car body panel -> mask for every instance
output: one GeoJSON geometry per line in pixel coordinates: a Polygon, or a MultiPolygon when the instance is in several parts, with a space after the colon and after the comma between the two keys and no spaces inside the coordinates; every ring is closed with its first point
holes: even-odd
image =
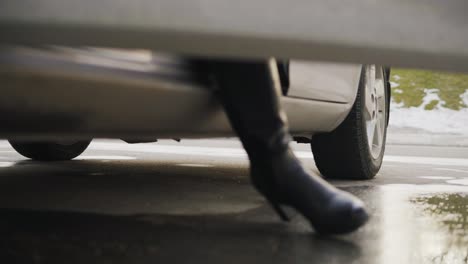
{"type": "Polygon", "coordinates": [[[290,63],[290,87],[288,92],[288,96],[301,98],[340,103],[353,103],[356,97],[360,76],[362,66],[353,64],[320,63],[300,60],[292,60],[290,63]]]}
{"type": "MultiPolygon", "coordinates": [[[[210,89],[195,81],[190,69],[179,60],[161,55],[146,57],[141,53],[135,58],[124,51],[105,51],[64,49],[59,47],[51,50],[40,50],[25,48],[15,48],[3,49],[0,53],[0,80],[2,84],[2,95],[0,99],[0,138],[16,139],[29,138],[54,138],[58,137],[85,138],[95,137],[116,138],[195,138],[233,136],[233,132],[222,109],[210,89]]],[[[337,127],[346,116],[352,105],[351,94],[340,102],[329,100],[312,100],[306,95],[301,98],[284,96],[280,99],[289,118],[291,131],[294,135],[310,137],[313,133],[330,131],[337,127]]],[[[343,88],[345,94],[356,92],[357,88],[350,85],[343,88]]],[[[326,88],[320,92],[321,99],[326,99],[326,88]]],[[[331,96],[336,96],[336,90],[329,89],[331,96]]],[[[328,76],[316,80],[330,80],[331,76],[328,76]]],[[[343,82],[342,77],[338,76],[336,83],[343,82]]]]}
{"type": "Polygon", "coordinates": [[[318,60],[426,68],[457,71],[468,71],[468,20],[466,16],[467,0],[399,0],[381,1],[369,0],[353,1],[331,0],[298,0],[294,1],[274,0],[250,0],[246,1],[218,0],[135,0],[131,1],[95,0],[68,1],[58,0],[1,0],[0,8],[0,44],[11,44],[42,45],[49,44],[74,46],[78,45],[149,49],[164,52],[207,56],[257,58],[274,57],[318,60]]]}

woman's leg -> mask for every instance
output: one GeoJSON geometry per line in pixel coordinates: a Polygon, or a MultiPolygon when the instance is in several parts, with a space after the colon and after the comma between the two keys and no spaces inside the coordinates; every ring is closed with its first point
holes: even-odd
{"type": "Polygon", "coordinates": [[[317,232],[331,234],[351,232],[365,223],[368,217],[361,201],[351,195],[337,189],[320,178],[309,174],[302,166],[289,147],[290,137],[288,130],[286,117],[279,103],[279,83],[276,64],[273,59],[266,61],[205,61],[201,64],[204,69],[212,74],[212,79],[217,87],[217,93],[234,130],[239,137],[247,153],[251,163],[251,176],[252,182],[256,189],[268,199],[283,219],[287,219],[280,208],[280,204],[292,206],[309,220],[317,232]]]}

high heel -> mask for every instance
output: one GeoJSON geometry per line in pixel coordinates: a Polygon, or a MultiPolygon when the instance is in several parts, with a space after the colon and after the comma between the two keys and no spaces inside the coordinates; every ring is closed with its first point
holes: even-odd
{"type": "Polygon", "coordinates": [[[282,221],[289,222],[290,220],[290,218],[288,216],[281,207],[280,204],[275,201],[272,200],[267,197],[266,197],[269,202],[270,203],[272,207],[281,219],[282,221]]]}
{"type": "Polygon", "coordinates": [[[266,62],[224,61],[196,61],[197,69],[201,69],[206,73],[213,74],[214,86],[218,88],[217,94],[224,108],[233,128],[239,137],[250,159],[251,180],[255,188],[265,196],[279,216],[285,221],[290,220],[280,206],[288,206],[292,207],[302,214],[311,224],[318,233],[329,234],[339,234],[354,231],[368,220],[368,216],[361,201],[353,196],[337,189],[320,178],[307,173],[289,147],[290,137],[287,126],[286,116],[281,110],[279,102],[279,83],[276,64],[273,59],[266,62]]]}
{"type": "MultiPolygon", "coordinates": [[[[311,224],[318,233],[325,234],[341,234],[353,231],[364,224],[368,220],[368,216],[361,201],[354,197],[344,192],[339,190],[317,177],[312,176],[304,170],[300,163],[294,156],[289,148],[285,153],[277,154],[273,157],[269,166],[264,163],[261,168],[252,166],[251,174],[252,182],[259,192],[261,192],[272,205],[282,220],[289,219],[280,206],[288,206],[292,207],[302,214],[311,224]]],[[[252,162],[253,165],[263,163],[252,162]]]]}

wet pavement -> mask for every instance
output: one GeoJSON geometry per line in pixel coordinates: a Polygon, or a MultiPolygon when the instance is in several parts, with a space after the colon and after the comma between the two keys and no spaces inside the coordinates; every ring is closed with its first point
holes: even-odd
{"type": "MultiPolygon", "coordinates": [[[[248,164],[244,154],[236,141],[186,141],[179,144],[166,141],[154,144],[129,145],[115,141],[97,141],[77,160],[69,162],[43,163],[27,161],[17,154],[4,142],[0,141],[0,263],[468,263],[468,148],[394,145],[388,146],[386,160],[380,174],[372,181],[333,181],[334,185],[351,192],[364,200],[371,214],[371,221],[358,231],[346,236],[324,237],[316,235],[306,220],[292,210],[287,210],[293,220],[289,223],[282,223],[261,196],[251,187],[247,176],[248,164]]],[[[307,145],[299,145],[294,148],[306,166],[317,172],[307,145]]]]}

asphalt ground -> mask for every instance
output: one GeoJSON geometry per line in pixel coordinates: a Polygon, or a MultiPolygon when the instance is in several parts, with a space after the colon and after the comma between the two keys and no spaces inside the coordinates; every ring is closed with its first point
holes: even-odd
{"type": "MultiPolygon", "coordinates": [[[[376,179],[365,181],[330,181],[336,186],[352,193],[364,200],[371,216],[367,225],[352,234],[341,236],[325,237],[317,235],[305,219],[291,209],[286,209],[292,221],[284,224],[249,182],[247,159],[237,140],[184,140],[180,143],[172,141],[131,145],[119,141],[107,140],[95,140],[86,152],[73,161],[44,163],[29,161],[18,154],[4,141],[0,141],[0,263],[468,263],[468,148],[460,146],[420,145],[401,143],[388,145],[383,166],[376,179]]],[[[308,144],[294,144],[294,149],[306,167],[318,175],[308,144]]]]}

